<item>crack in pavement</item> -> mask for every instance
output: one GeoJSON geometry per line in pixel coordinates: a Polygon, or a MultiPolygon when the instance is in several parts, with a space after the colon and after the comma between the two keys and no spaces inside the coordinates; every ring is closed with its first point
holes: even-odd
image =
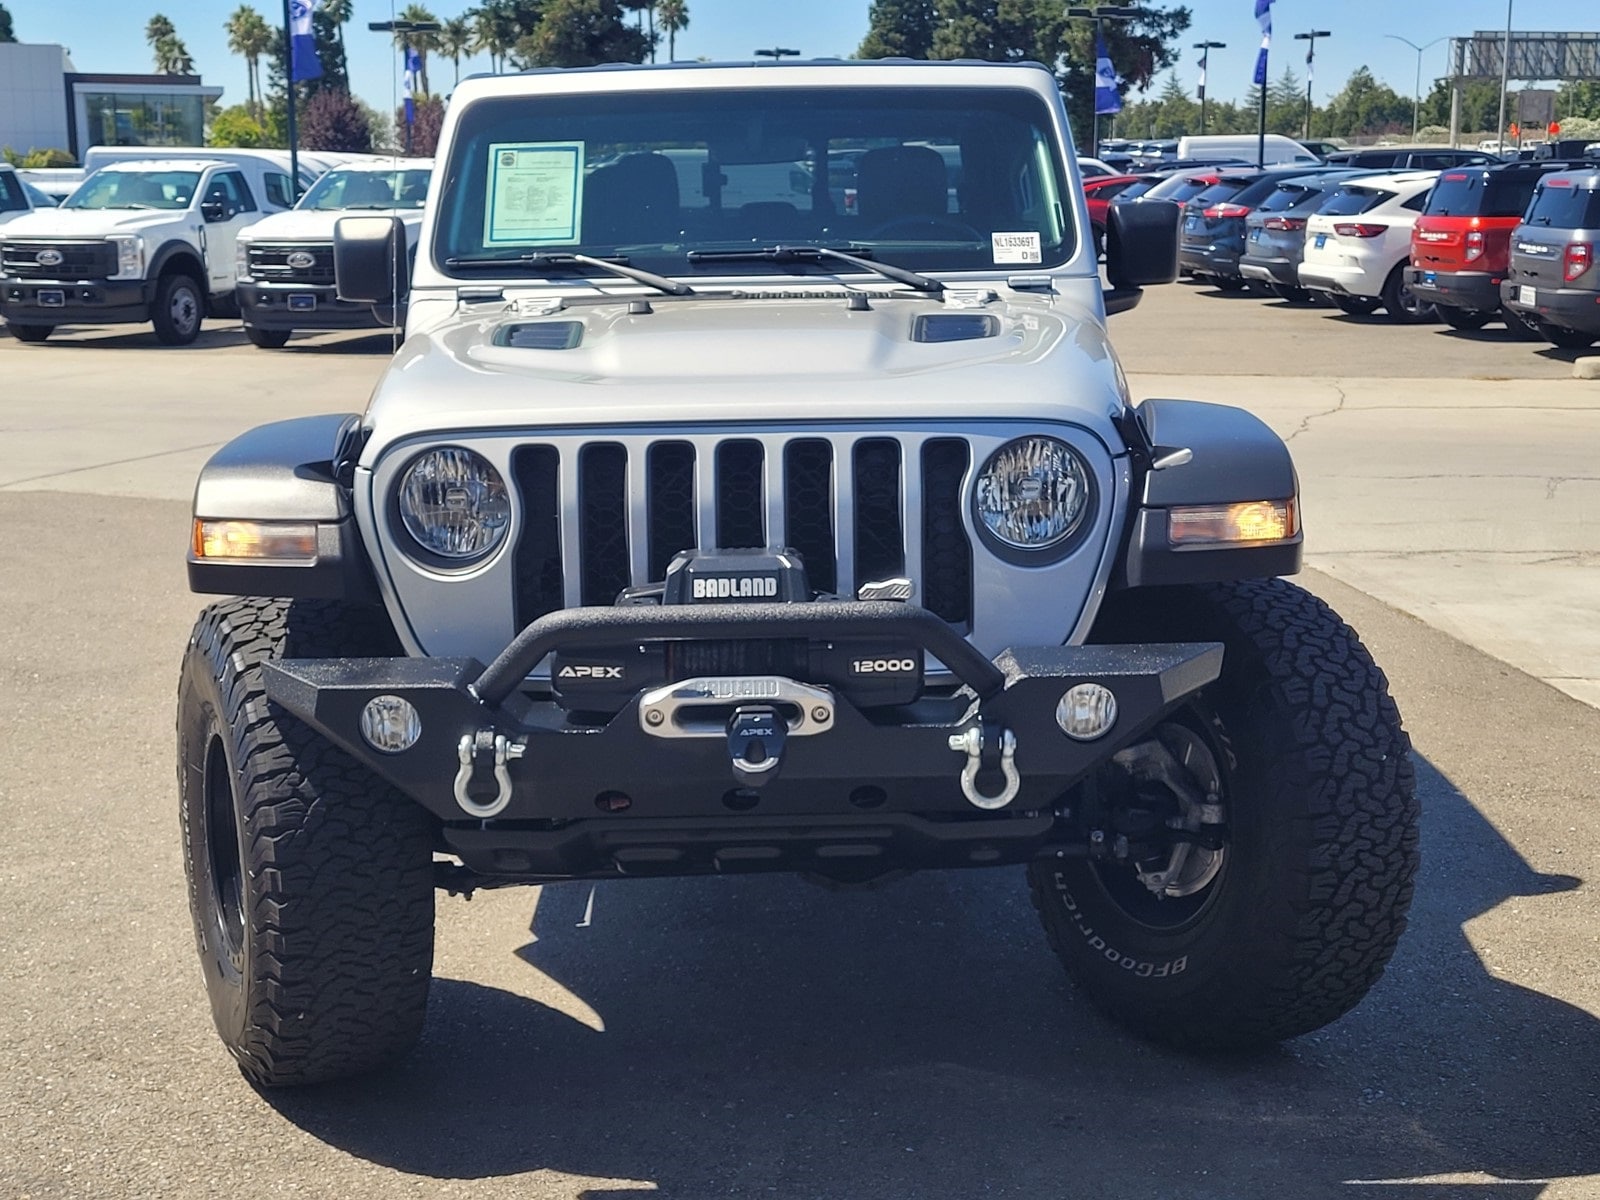
{"type": "Polygon", "coordinates": [[[1284,439],[1285,444],[1292,441],[1301,434],[1308,430],[1312,422],[1320,418],[1335,415],[1344,409],[1348,398],[1344,388],[1336,381],[1326,379],[1325,383],[1335,391],[1338,397],[1338,402],[1333,408],[1310,414],[1302,419],[1299,426],[1284,439]]]}
{"type": "Polygon", "coordinates": [[[154,452],[122,459],[88,464],[83,466],[64,469],[0,483],[0,491],[11,489],[26,484],[112,467],[147,461],[163,457],[206,449],[215,449],[223,443],[213,440],[205,443],[154,452]]]}

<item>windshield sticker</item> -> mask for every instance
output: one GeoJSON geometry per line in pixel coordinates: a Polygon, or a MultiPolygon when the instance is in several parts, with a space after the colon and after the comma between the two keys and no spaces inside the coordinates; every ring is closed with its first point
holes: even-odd
{"type": "Polygon", "coordinates": [[[485,246],[568,244],[579,242],[585,145],[582,141],[547,143],[500,143],[490,145],[488,178],[485,246]]]}
{"type": "Polygon", "coordinates": [[[992,253],[994,263],[998,265],[1015,264],[1042,264],[1041,235],[1036,232],[994,232],[992,236],[992,253]]]}

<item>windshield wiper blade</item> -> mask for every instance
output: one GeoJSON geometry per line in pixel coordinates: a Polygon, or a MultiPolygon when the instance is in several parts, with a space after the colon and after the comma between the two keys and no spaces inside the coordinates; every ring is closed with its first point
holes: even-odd
{"type": "Polygon", "coordinates": [[[694,289],[686,284],[668,277],[628,266],[625,260],[609,259],[574,253],[538,252],[511,257],[495,256],[473,256],[446,259],[445,267],[478,270],[529,268],[535,269],[585,267],[597,269],[653,287],[670,295],[685,296],[696,294],[694,289]]]}
{"type": "Polygon", "coordinates": [[[830,247],[805,245],[791,246],[780,245],[761,249],[717,251],[690,251],[687,256],[690,263],[729,261],[764,261],[778,263],[828,261],[839,262],[903,283],[917,291],[932,293],[943,292],[944,286],[940,281],[894,265],[875,262],[859,253],[850,253],[830,247]]]}

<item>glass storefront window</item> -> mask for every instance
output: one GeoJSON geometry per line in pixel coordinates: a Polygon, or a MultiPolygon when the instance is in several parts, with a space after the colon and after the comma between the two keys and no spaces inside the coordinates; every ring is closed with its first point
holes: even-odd
{"type": "Polygon", "coordinates": [[[172,95],[157,93],[81,91],[87,114],[88,144],[112,146],[181,146],[203,144],[203,98],[198,95],[172,95]]]}

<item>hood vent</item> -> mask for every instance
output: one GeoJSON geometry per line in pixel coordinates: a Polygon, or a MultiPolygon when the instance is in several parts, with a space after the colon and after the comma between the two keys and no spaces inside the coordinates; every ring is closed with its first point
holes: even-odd
{"type": "Polygon", "coordinates": [[[983,314],[951,313],[921,315],[916,318],[913,329],[913,341],[927,343],[944,343],[991,338],[998,335],[1000,326],[997,316],[983,314]]]}
{"type": "Polygon", "coordinates": [[[496,344],[517,349],[564,350],[576,348],[582,340],[583,325],[580,321],[545,321],[514,324],[503,327],[495,338],[496,344]]]}

